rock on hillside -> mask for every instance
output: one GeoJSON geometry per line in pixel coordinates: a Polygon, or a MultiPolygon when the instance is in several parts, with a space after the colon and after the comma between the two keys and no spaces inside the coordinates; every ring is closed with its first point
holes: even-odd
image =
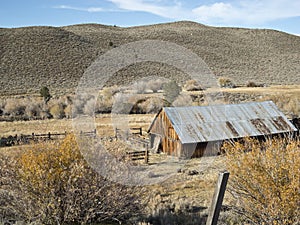
{"type": "MultiPolygon", "coordinates": [[[[176,22],[163,24],[125,28],[93,24],[85,24],[62,27],[32,27],[9,29],[0,29],[0,94],[34,93],[42,86],[47,86],[58,92],[67,92],[73,90],[84,71],[98,56],[115,47],[138,40],[160,40],[174,42],[193,51],[203,59],[216,76],[224,76],[232,78],[236,84],[244,84],[251,80],[259,83],[276,84],[300,84],[300,37],[273,30],[211,27],[191,22],[176,22]]],[[[125,82],[129,82],[137,77],[151,75],[158,75],[180,80],[186,79],[182,72],[174,68],[156,63],[143,63],[125,68],[118,72],[110,83],[120,84],[125,82]]]]}

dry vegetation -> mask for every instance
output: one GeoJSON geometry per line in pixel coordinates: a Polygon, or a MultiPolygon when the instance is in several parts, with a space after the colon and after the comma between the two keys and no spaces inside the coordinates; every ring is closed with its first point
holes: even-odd
{"type": "MultiPolygon", "coordinates": [[[[210,88],[202,90],[199,84],[193,80],[188,80],[183,87],[176,85],[170,85],[173,81],[169,82],[159,79],[144,81],[142,80],[129,86],[115,86],[103,88],[95,98],[95,96],[86,94],[81,96],[67,95],[59,97],[53,97],[46,104],[42,97],[34,96],[18,96],[0,99],[0,121],[19,121],[23,120],[30,121],[32,120],[67,119],[81,115],[88,115],[100,117],[104,114],[112,113],[139,114],[155,114],[163,107],[172,105],[175,106],[204,105],[213,104],[233,104],[247,102],[272,100],[287,117],[292,119],[300,116],[300,90],[299,85],[260,87],[213,88],[210,88]]],[[[3,135],[5,130],[2,130],[3,135]]]]}
{"type": "MultiPolygon", "coordinates": [[[[245,84],[249,81],[269,84],[299,84],[300,46],[300,37],[276,31],[268,30],[232,28],[216,28],[190,22],[177,22],[175,23],[161,24],[149,26],[125,28],[106,26],[94,24],[77,25],[64,27],[32,27],[0,30],[1,55],[0,62],[0,89],[1,95],[35,93],[43,86],[47,86],[57,94],[70,93],[76,86],[85,69],[100,55],[117,46],[139,40],[160,40],[174,42],[193,51],[203,59],[217,77],[228,77],[234,80],[237,85],[245,84]]],[[[147,76],[156,76],[172,78],[178,81],[187,80],[186,76],[175,68],[157,63],[148,62],[143,64],[135,65],[123,69],[108,83],[123,84],[147,76]]]]}
{"type": "MultiPolygon", "coordinates": [[[[173,175],[161,183],[142,187],[128,187],[113,183],[91,170],[81,156],[74,136],[70,135],[62,142],[54,142],[46,144],[37,144],[21,149],[8,148],[0,153],[0,209],[1,221],[16,220],[34,223],[52,224],[73,222],[84,224],[99,221],[122,221],[122,224],[136,224],[143,221],[153,225],[176,224],[205,224],[214,189],[219,172],[227,168],[230,172],[230,184],[226,193],[220,217],[219,224],[270,224],[274,225],[283,224],[290,225],[299,223],[299,146],[299,141],[287,139],[271,139],[264,142],[248,139],[234,143],[227,143],[223,146],[226,156],[207,157],[202,159],[180,160],[174,161],[174,159],[164,155],[152,155],[151,163],[145,167],[152,167],[149,178],[159,176],[165,172],[155,164],[162,160],[169,160],[167,166],[174,168],[173,175]]],[[[128,147],[121,142],[117,141],[108,143],[107,148],[111,153],[116,154],[117,160],[123,160],[122,151],[128,147]]]]}
{"type": "Polygon", "coordinates": [[[233,206],[233,209],[252,224],[267,224],[271,225],[288,224],[300,224],[300,198],[299,194],[300,190],[299,184],[300,178],[299,169],[300,171],[300,144],[299,140],[295,140],[288,138],[278,138],[268,139],[264,142],[260,142],[254,139],[248,138],[240,142],[227,143],[223,146],[227,154],[226,161],[231,174],[230,181],[231,185],[230,189],[233,196],[236,200],[236,205],[233,206]]]}
{"type": "MultiPolygon", "coordinates": [[[[117,113],[139,113],[125,116],[129,127],[142,127],[144,134],[156,113],[164,106],[204,105],[218,103],[238,103],[242,102],[272,100],[289,118],[300,117],[300,37],[276,31],[233,28],[217,28],[189,22],[172,23],[128,28],[113,27],[93,24],[58,27],[34,27],[11,29],[0,29],[0,96],[0,137],[18,134],[73,132],[71,113],[92,115],[96,112],[95,123],[98,135],[102,137],[114,135],[114,126],[123,118],[115,119],[110,113],[114,104],[119,106],[117,113]],[[189,78],[176,68],[159,63],[149,62],[132,65],[119,71],[99,93],[97,97],[86,95],[74,99],[74,90],[85,70],[98,56],[113,48],[129,42],[148,39],[174,42],[191,50],[203,58],[214,73],[221,89],[203,87],[196,81],[189,78]],[[52,98],[46,103],[38,94],[42,86],[49,87],[52,98]],[[170,80],[176,81],[179,86],[167,89],[170,80]],[[145,76],[164,77],[159,79],[140,79],[145,76]],[[170,95],[173,102],[168,102],[170,95]]],[[[299,210],[299,171],[299,142],[277,140],[261,144],[253,141],[225,145],[229,160],[222,156],[182,161],[171,165],[179,169],[172,177],[162,183],[150,186],[145,189],[130,189],[111,182],[92,171],[81,156],[73,136],[68,136],[63,143],[57,142],[30,145],[23,147],[0,148],[0,224],[10,219],[34,223],[54,224],[71,223],[88,223],[109,220],[136,223],[141,220],[151,224],[204,224],[218,173],[226,168],[225,161],[229,161],[228,168],[232,174],[231,195],[226,194],[219,224],[299,224],[299,210]],[[242,210],[239,215],[232,214],[238,208],[242,210]],[[250,146],[253,151],[244,153],[250,146]]],[[[155,168],[155,163],[162,159],[169,159],[164,155],[150,155],[150,166],[155,169],[149,176],[159,176],[164,172],[155,168]]],[[[106,141],[106,147],[116,154],[115,148],[126,148],[120,141],[106,141]]]]}
{"type": "Polygon", "coordinates": [[[0,220],[9,221],[22,221],[26,223],[45,224],[85,224],[96,223],[102,221],[126,221],[142,213],[138,197],[141,193],[142,189],[138,187],[127,187],[110,181],[109,178],[102,177],[89,167],[80,152],[74,135],[70,135],[61,143],[37,144],[17,155],[11,156],[0,154],[0,220]]]}

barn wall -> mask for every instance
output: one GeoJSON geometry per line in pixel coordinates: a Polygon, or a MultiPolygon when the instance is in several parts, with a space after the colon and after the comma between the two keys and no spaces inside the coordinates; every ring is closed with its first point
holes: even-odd
{"type": "Polygon", "coordinates": [[[162,110],[156,118],[152,125],[152,126],[149,132],[151,135],[151,147],[153,147],[154,134],[155,135],[159,135],[162,139],[161,145],[162,147],[162,151],[166,153],[167,154],[175,156],[180,156],[180,154],[182,146],[178,136],[173,127],[170,121],[164,111],[162,110]]]}
{"type": "Polygon", "coordinates": [[[196,158],[204,156],[214,156],[220,154],[220,149],[222,142],[220,141],[221,142],[215,141],[217,142],[211,142],[195,143],[183,144],[182,147],[182,152],[181,157],[188,158],[196,158]]]}

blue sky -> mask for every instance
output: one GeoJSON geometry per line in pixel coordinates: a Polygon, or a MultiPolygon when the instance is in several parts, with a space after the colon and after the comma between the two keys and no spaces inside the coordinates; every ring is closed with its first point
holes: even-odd
{"type": "Polygon", "coordinates": [[[218,1],[212,0],[192,0],[188,1],[178,0],[77,0],[2,0],[0,4],[0,27],[14,27],[40,25],[58,26],[85,23],[97,23],[111,25],[126,26],[144,25],[149,24],[169,22],[183,20],[189,20],[213,26],[221,26],[275,29],[294,34],[300,34],[300,0],[222,0],[218,1]]]}

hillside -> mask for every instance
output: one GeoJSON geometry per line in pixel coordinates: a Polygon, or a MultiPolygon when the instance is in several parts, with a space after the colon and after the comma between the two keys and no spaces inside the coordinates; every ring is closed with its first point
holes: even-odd
{"type": "MultiPolygon", "coordinates": [[[[125,28],[93,24],[85,24],[62,27],[32,27],[8,29],[0,28],[0,95],[14,94],[35,93],[43,86],[47,86],[58,93],[73,91],[85,69],[99,56],[111,49],[126,43],[141,40],[162,40],[176,43],[193,51],[203,59],[217,77],[223,76],[232,78],[236,84],[244,84],[250,80],[261,83],[272,84],[300,84],[300,37],[273,30],[211,27],[191,22],[177,22],[162,24],[125,28]]],[[[180,70],[156,63],[144,63],[125,68],[118,72],[111,83],[120,84],[140,76],[155,75],[170,77],[180,80],[186,79],[180,70]]]]}

